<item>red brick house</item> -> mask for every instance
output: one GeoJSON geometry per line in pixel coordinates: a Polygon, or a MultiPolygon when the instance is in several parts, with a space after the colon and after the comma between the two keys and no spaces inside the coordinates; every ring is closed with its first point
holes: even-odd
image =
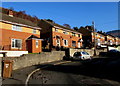
{"type": "Polygon", "coordinates": [[[43,46],[45,49],[58,48],[56,47],[63,48],[81,48],[82,46],[82,35],[81,33],[74,30],[60,25],[50,21],[45,20],[41,20],[40,23],[40,25],[42,29],[41,34],[41,38],[45,40],[43,42],[43,46]]]}
{"type": "Polygon", "coordinates": [[[93,28],[91,26],[87,26],[85,27],[81,27],[78,31],[83,34],[83,42],[84,48],[93,48],[94,46],[99,47],[100,47],[105,44],[105,36],[104,35],[97,32],[94,32],[93,28]]]}
{"type": "Polygon", "coordinates": [[[0,30],[1,34],[0,39],[0,49],[3,51],[27,51],[31,53],[38,53],[42,51],[42,49],[41,42],[42,44],[40,37],[40,32],[41,28],[37,26],[37,24],[32,23],[32,22],[21,18],[15,17],[14,18],[13,13],[11,10],[8,15],[1,13],[0,14],[2,17],[2,19],[0,19],[0,27],[1,25],[0,30]]]}

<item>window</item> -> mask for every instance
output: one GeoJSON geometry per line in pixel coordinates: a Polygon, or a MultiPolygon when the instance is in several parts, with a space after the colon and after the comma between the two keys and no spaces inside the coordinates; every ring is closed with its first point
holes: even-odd
{"type": "Polygon", "coordinates": [[[72,36],[75,36],[75,33],[72,33],[72,36]]]}
{"type": "Polygon", "coordinates": [[[99,34],[96,34],[96,38],[98,35],[99,34]]]}
{"type": "Polygon", "coordinates": [[[21,48],[22,46],[22,40],[20,39],[12,39],[12,48],[21,48]]]}
{"type": "Polygon", "coordinates": [[[80,34],[78,34],[78,37],[80,37],[80,34]]]}
{"type": "Polygon", "coordinates": [[[90,55],[86,52],[82,52],[82,54],[86,55],[90,55]]]}
{"type": "Polygon", "coordinates": [[[55,28],[55,32],[58,32],[58,29],[55,28]]]}
{"type": "Polygon", "coordinates": [[[36,34],[36,29],[33,29],[33,33],[36,34]]]}
{"type": "Polygon", "coordinates": [[[69,34],[65,31],[62,33],[67,34],[69,34]]]}
{"type": "Polygon", "coordinates": [[[68,40],[64,40],[64,46],[68,46],[68,40]]]}
{"type": "Polygon", "coordinates": [[[72,46],[75,47],[76,47],[76,41],[72,41],[72,46]]]}
{"type": "Polygon", "coordinates": [[[99,37],[102,38],[102,36],[99,37]]]}
{"type": "Polygon", "coordinates": [[[20,26],[12,25],[12,30],[18,31],[22,31],[22,28],[20,26]]]}
{"type": "Polygon", "coordinates": [[[37,39],[36,42],[36,48],[38,48],[39,43],[37,39]]]}

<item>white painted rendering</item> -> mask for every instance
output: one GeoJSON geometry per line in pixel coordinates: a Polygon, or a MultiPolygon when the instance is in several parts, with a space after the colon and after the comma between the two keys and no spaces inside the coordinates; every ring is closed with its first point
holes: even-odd
{"type": "MultiPolygon", "coordinates": [[[[1,52],[7,52],[6,55],[8,57],[19,57],[24,54],[28,54],[28,51],[7,51],[3,50],[5,51],[1,50],[0,51],[1,52]]],[[[1,55],[0,53],[0,57],[3,57],[2,53],[1,55]]]]}

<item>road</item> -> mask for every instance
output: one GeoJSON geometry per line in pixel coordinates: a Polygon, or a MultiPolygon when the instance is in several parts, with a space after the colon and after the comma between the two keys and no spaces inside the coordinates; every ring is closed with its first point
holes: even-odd
{"type": "MultiPolygon", "coordinates": [[[[32,84],[46,85],[47,84],[57,84],[73,85],[73,84],[78,85],[83,85],[87,86],[96,85],[103,86],[107,85],[114,86],[120,86],[120,78],[119,80],[120,74],[119,74],[120,72],[119,70],[120,66],[120,59],[116,59],[102,58],[98,58],[94,59],[85,61],[75,61],[64,63],[58,64],[60,63],[54,64],[48,64],[47,67],[41,70],[34,73],[30,78],[28,82],[28,86],[32,84]]],[[[39,66],[38,67],[39,69],[39,66]]]]}

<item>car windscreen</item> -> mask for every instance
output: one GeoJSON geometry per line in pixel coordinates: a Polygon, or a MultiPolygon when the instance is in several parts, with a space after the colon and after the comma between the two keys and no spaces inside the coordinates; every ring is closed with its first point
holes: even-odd
{"type": "Polygon", "coordinates": [[[82,53],[79,52],[76,52],[75,51],[74,56],[78,56],[82,53]]]}
{"type": "Polygon", "coordinates": [[[82,52],[82,54],[86,55],[90,55],[86,52],[82,52]]]}

